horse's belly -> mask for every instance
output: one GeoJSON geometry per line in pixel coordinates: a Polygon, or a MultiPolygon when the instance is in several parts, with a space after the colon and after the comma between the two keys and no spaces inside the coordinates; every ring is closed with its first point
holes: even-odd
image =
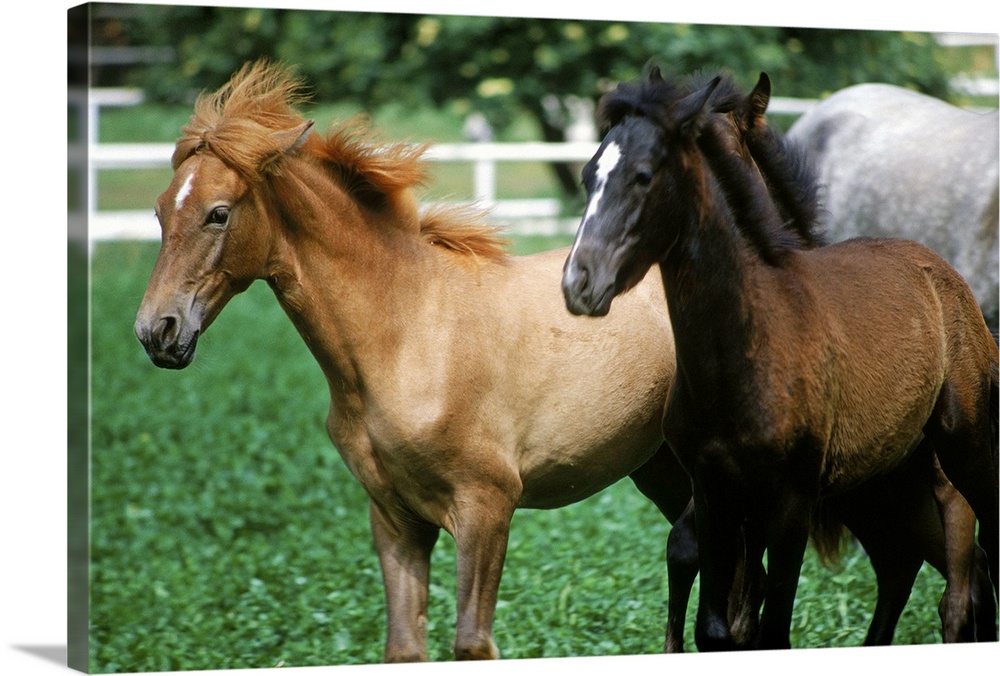
{"type": "Polygon", "coordinates": [[[923,427],[931,413],[932,403],[920,406],[915,406],[894,424],[884,421],[875,425],[865,425],[858,421],[843,421],[833,429],[823,471],[823,491],[829,495],[850,489],[875,476],[891,470],[903,462],[923,439],[923,427]]]}
{"type": "Polygon", "coordinates": [[[521,299],[521,306],[527,309],[532,298],[535,316],[518,344],[504,357],[507,364],[525,360],[506,396],[516,434],[518,471],[524,488],[520,506],[535,508],[559,507],[584,499],[628,475],[651,457],[663,442],[661,427],[664,401],[674,373],[673,339],[659,275],[650,274],[639,286],[617,299],[607,318],[574,317],[566,311],[558,282],[566,252],[545,262],[554,281],[546,284],[548,295],[521,299]]]}
{"type": "MultiPolygon", "coordinates": [[[[562,394],[541,398],[520,420],[526,423],[519,436],[518,467],[523,488],[522,506],[537,508],[557,507],[581,500],[620,480],[648,460],[662,444],[662,413],[668,382],[665,376],[666,369],[651,368],[643,377],[636,373],[630,378],[621,378],[614,374],[555,385],[553,390],[562,394]]],[[[656,360],[650,360],[649,367],[657,365],[656,360]]]]}
{"type": "Polygon", "coordinates": [[[647,427],[641,435],[604,441],[584,441],[577,447],[556,447],[545,453],[540,452],[526,459],[521,471],[523,490],[519,507],[545,509],[560,507],[580,501],[602,490],[626,476],[643,464],[655,453],[663,442],[657,425],[647,427]]]}

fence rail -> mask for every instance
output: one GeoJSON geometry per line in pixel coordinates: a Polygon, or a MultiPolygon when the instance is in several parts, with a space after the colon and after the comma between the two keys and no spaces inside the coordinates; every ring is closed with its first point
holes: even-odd
{"type": "MultiPolygon", "coordinates": [[[[506,162],[586,162],[597,149],[597,142],[580,141],[560,143],[536,142],[507,143],[493,142],[446,143],[431,146],[423,156],[429,162],[459,162],[473,164],[473,199],[491,212],[491,217],[508,225],[511,231],[522,234],[573,232],[579,218],[561,216],[562,204],[559,199],[497,199],[496,180],[498,164],[506,162]]],[[[87,146],[78,145],[69,147],[69,166],[86,169],[85,183],[89,238],[94,241],[125,238],[154,239],[159,238],[159,230],[151,211],[101,211],[97,209],[98,172],[104,170],[160,169],[169,167],[174,145],[165,143],[98,143],[99,110],[105,106],[128,106],[140,103],[143,95],[136,90],[96,89],[71,95],[71,103],[88,106],[87,126],[81,135],[88,140],[87,146]]],[[[774,114],[798,115],[809,109],[817,101],[774,97],[768,109],[774,114]]]]}

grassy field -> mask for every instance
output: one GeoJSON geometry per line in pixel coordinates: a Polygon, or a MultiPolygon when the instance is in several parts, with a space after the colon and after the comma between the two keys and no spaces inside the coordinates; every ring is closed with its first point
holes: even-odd
{"type": "MultiPolygon", "coordinates": [[[[318,367],[265,285],[257,284],[232,301],[200,343],[195,364],[181,373],[152,367],[131,329],[157,251],[156,243],[99,243],[92,258],[91,670],[101,673],[366,663],[380,662],[385,632],[381,576],[368,529],[367,498],[326,437],[327,387],[318,367]]],[[[627,479],[581,503],[556,511],[525,511],[515,514],[495,623],[495,638],[505,658],[641,654],[661,651],[666,614],[666,575],[663,554],[669,526],[627,479]]],[[[821,568],[810,550],[801,577],[791,641],[797,647],[855,646],[862,642],[875,600],[875,578],[862,552],[851,549],[836,572],[821,568]]],[[[434,550],[428,640],[432,659],[449,660],[455,617],[455,546],[445,535],[434,550]]],[[[102,117],[103,142],[171,142],[191,109],[142,106],[106,112],[102,117]]],[[[461,141],[458,116],[388,108],[374,115],[375,126],[387,140],[461,141]]],[[[897,644],[939,643],[937,602],[944,585],[940,575],[925,566],[897,632],[897,644]]],[[[169,171],[103,173],[100,180],[100,209],[148,209],[169,180],[169,171]]],[[[557,191],[546,166],[509,166],[500,175],[499,194],[510,197],[553,196],[557,191]]],[[[427,197],[468,197],[471,189],[468,167],[436,165],[427,197]]],[[[527,253],[568,244],[567,238],[514,238],[514,253],[527,253]]],[[[357,110],[325,105],[309,112],[321,124],[350,118],[357,110]]],[[[504,140],[536,139],[530,124],[513,128],[504,140]]],[[[688,648],[692,650],[693,604],[688,615],[688,648]]]]}
{"type": "MultiPolygon", "coordinates": [[[[97,246],[92,259],[91,670],[102,673],[191,669],[268,667],[379,662],[385,633],[381,579],[368,528],[366,495],[347,471],[322,429],[329,400],[321,373],[266,286],[258,283],[232,301],[200,343],[196,362],[184,372],[164,371],[152,367],[132,333],[132,325],[157,249],[153,243],[105,243],[97,246]]],[[[660,652],[666,614],[666,576],[663,554],[668,525],[626,480],[585,501],[557,511],[519,511],[514,518],[495,624],[495,637],[505,658],[639,654],[660,652]]],[[[801,578],[791,640],[796,647],[852,646],[861,644],[875,599],[874,575],[862,552],[851,550],[836,572],[821,568],[810,550],[801,578]]],[[[449,660],[455,617],[455,547],[445,534],[434,551],[429,626],[431,658],[449,660]]],[[[897,644],[938,643],[937,603],[944,584],[938,573],[924,567],[897,633],[897,644]]],[[[514,242],[519,254],[567,243],[565,239],[536,238],[514,242]]],[[[689,650],[693,618],[693,605],[688,618],[689,650]]]]}

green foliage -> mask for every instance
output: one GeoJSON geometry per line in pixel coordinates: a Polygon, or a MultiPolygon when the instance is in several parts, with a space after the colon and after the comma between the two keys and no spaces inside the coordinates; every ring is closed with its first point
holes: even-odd
{"type": "MultiPolygon", "coordinates": [[[[99,243],[92,260],[91,585],[91,670],[103,673],[380,662],[385,629],[382,583],[368,528],[367,495],[347,470],[323,431],[329,393],[318,367],[265,285],[256,285],[232,301],[202,339],[195,362],[182,373],[153,368],[132,333],[132,323],[156,254],[154,243],[99,243]]],[[[627,480],[583,502],[554,511],[519,511],[514,517],[495,624],[496,639],[505,658],[655,653],[661,651],[666,613],[666,574],[663,557],[668,525],[627,480]]],[[[864,555],[854,551],[834,573],[820,567],[810,551],[803,569],[794,619],[793,646],[802,647],[849,646],[861,643],[875,600],[875,579],[864,555]]],[[[455,620],[455,546],[445,534],[433,554],[428,632],[431,658],[449,660],[455,620]]],[[[944,584],[936,571],[923,570],[897,633],[897,644],[938,642],[936,605],[944,584]]],[[[566,238],[516,239],[515,250],[521,253],[567,244],[566,238]]],[[[688,622],[689,650],[695,609],[692,602],[688,622]]]]}
{"type": "MultiPolygon", "coordinates": [[[[176,60],[106,72],[101,76],[144,88],[152,99],[164,102],[190,101],[197,92],[219,88],[244,62],[265,57],[297,67],[319,102],[353,105],[370,112],[392,104],[413,111],[431,106],[462,116],[475,112],[484,115],[499,136],[527,114],[534,120],[538,139],[562,141],[574,120],[573,99],[593,102],[613,84],[638,76],[651,61],[676,74],[722,67],[750,85],[761,71],[769,71],[779,96],[817,97],[863,81],[890,82],[947,98],[949,71],[931,34],[873,31],[476,16],[312,11],[292,9],[129,5],[127,11],[112,12],[95,34],[97,44],[152,46],[175,50],[176,60]]],[[[561,194],[578,197],[578,178],[565,164],[555,164],[561,194]]]]}
{"type": "Polygon", "coordinates": [[[128,74],[131,82],[163,100],[188,99],[194,90],[218,88],[243,62],[265,56],[298,66],[321,101],[358,103],[368,110],[390,102],[407,105],[433,103],[462,111],[481,110],[501,129],[524,110],[546,122],[545,96],[596,98],[609,84],[638,75],[650,59],[677,73],[720,67],[729,69],[750,83],[762,69],[770,73],[780,96],[818,96],[858,82],[875,80],[913,87],[938,96],[947,96],[947,70],[931,34],[823,29],[473,16],[311,11],[287,9],[134,5],[127,14],[115,14],[115,28],[97,32],[96,39],[126,44],[166,46],[176,49],[177,61],[136,68],[128,74]]]}

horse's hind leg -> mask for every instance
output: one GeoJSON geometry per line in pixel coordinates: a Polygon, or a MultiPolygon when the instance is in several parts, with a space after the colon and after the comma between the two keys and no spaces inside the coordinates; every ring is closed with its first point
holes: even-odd
{"type": "Polygon", "coordinates": [[[971,597],[976,626],[975,637],[977,642],[994,642],[998,641],[997,616],[997,603],[989,577],[988,566],[984,552],[976,546],[974,564],[972,575],[971,597]]]}
{"type": "Polygon", "coordinates": [[[411,662],[427,660],[426,636],[430,556],[439,533],[439,528],[408,518],[404,520],[394,519],[373,501],[370,504],[370,521],[376,549],[381,565],[386,598],[387,618],[387,633],[384,657],[385,662],[411,662]]]}
{"type": "Polygon", "coordinates": [[[923,557],[915,548],[915,543],[907,537],[894,537],[889,531],[878,532],[859,529],[852,531],[867,553],[877,579],[877,600],[863,645],[890,645],[901,615],[911,595],[914,582],[923,562],[923,557]]]}
{"type": "Polygon", "coordinates": [[[987,557],[991,580],[995,591],[998,583],[998,560],[1000,556],[1000,506],[1000,471],[997,453],[997,393],[996,364],[994,361],[989,381],[978,387],[974,384],[965,386],[949,381],[943,387],[934,414],[925,427],[926,437],[937,451],[941,466],[948,478],[972,507],[979,522],[979,543],[987,557]]]}
{"type": "Polygon", "coordinates": [[[942,638],[945,643],[974,641],[977,637],[976,620],[973,604],[973,581],[976,552],[975,537],[976,516],[971,507],[945,475],[936,457],[934,461],[935,479],[934,490],[943,530],[943,541],[945,558],[944,569],[946,587],[939,606],[939,612],[942,623],[942,638]]]}
{"type": "Polygon", "coordinates": [[[877,601],[865,640],[863,645],[890,645],[893,639],[895,630],[902,612],[911,594],[913,585],[922,563],[919,558],[893,556],[880,560],[877,556],[873,556],[870,561],[876,573],[877,585],[877,601]]]}
{"type": "MultiPolygon", "coordinates": [[[[877,579],[877,600],[865,639],[864,645],[891,645],[900,616],[910,597],[914,581],[925,558],[926,540],[933,539],[933,562],[944,573],[944,549],[941,523],[934,498],[932,474],[932,454],[929,447],[922,447],[901,465],[885,475],[875,477],[856,489],[828,500],[826,511],[850,530],[866,552],[877,579]]],[[[834,542],[821,528],[817,548],[827,550],[834,542]]],[[[839,531],[830,531],[836,540],[839,545],[839,531]]]]}

